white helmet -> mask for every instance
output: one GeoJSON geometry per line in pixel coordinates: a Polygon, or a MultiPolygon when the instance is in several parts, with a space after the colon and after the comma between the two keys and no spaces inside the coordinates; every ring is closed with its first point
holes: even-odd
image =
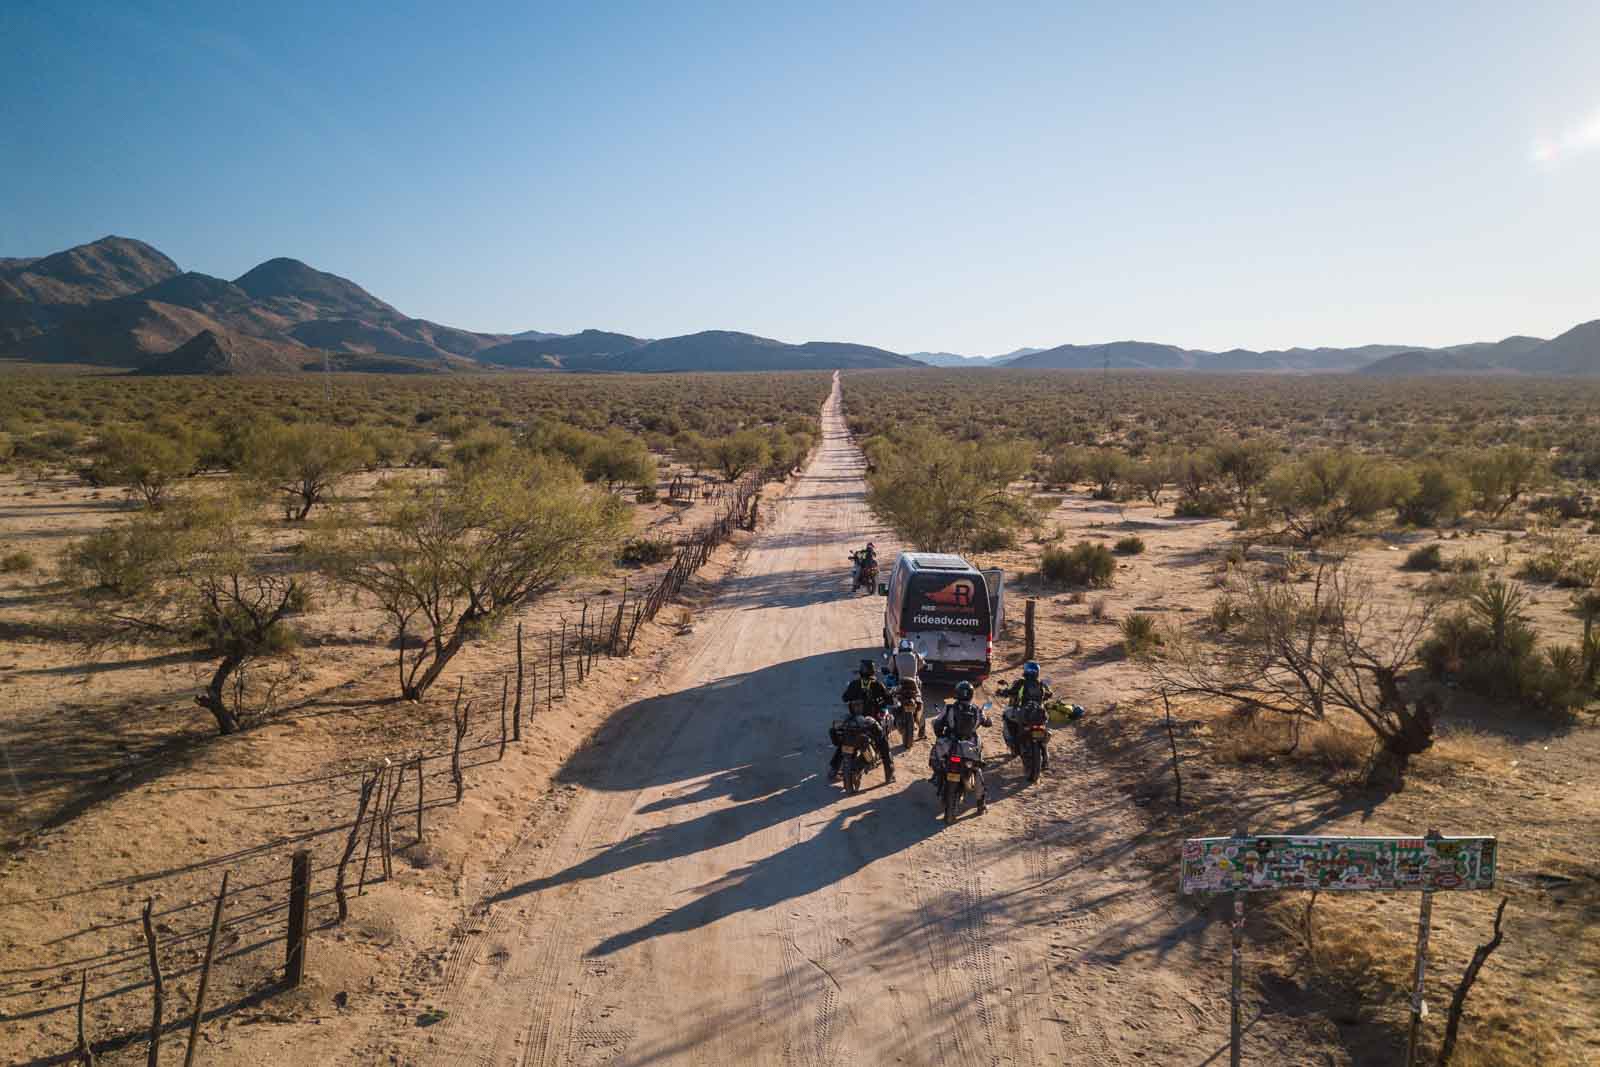
{"type": "Polygon", "coordinates": [[[898,650],[904,652],[913,652],[914,648],[912,640],[908,638],[902,638],[899,643],[898,650]]]}

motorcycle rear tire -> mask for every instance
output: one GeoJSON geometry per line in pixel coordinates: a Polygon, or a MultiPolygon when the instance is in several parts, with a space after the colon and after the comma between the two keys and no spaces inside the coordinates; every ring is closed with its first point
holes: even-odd
{"type": "Polygon", "coordinates": [[[1041,766],[1040,746],[1035,742],[1028,741],[1023,744],[1021,755],[1026,781],[1030,784],[1036,783],[1039,777],[1041,766]]]}
{"type": "Polygon", "coordinates": [[[847,794],[854,795],[860,792],[862,779],[862,769],[856,756],[850,754],[846,759],[843,771],[843,779],[847,794]]]}
{"type": "Polygon", "coordinates": [[[901,718],[900,731],[903,748],[909,751],[915,739],[915,728],[914,717],[909,713],[904,713],[901,718]]]}
{"type": "Polygon", "coordinates": [[[944,822],[948,825],[956,821],[963,790],[958,783],[946,783],[944,795],[944,822]]]}

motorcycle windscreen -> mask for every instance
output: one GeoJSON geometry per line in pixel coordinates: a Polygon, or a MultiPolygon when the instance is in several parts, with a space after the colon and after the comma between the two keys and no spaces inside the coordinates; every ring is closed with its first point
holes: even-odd
{"type": "Polygon", "coordinates": [[[986,660],[991,626],[990,599],[982,577],[974,572],[925,572],[912,575],[902,609],[901,632],[912,637],[927,660],[949,663],[980,663],[986,660]]]}

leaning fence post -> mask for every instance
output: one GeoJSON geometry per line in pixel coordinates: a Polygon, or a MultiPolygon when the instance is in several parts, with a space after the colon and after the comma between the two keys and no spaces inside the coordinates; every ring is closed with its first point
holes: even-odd
{"type": "Polygon", "coordinates": [[[404,763],[395,765],[393,772],[393,784],[387,795],[387,799],[382,808],[382,824],[381,839],[384,877],[386,882],[393,878],[392,858],[393,854],[392,833],[392,823],[394,806],[404,782],[404,763]]]}
{"type": "Polygon", "coordinates": [[[334,888],[338,907],[338,922],[343,923],[348,917],[348,900],[345,888],[345,871],[357,844],[369,801],[378,780],[377,774],[367,775],[364,771],[359,790],[358,809],[345,845],[337,870],[334,888]]]}
{"type": "Polygon", "coordinates": [[[587,598],[582,603],[581,613],[578,631],[577,661],[577,675],[578,681],[581,685],[586,677],[585,647],[587,632],[587,622],[589,611],[589,602],[587,598]]]}
{"type": "Polygon", "coordinates": [[[148,897],[141,916],[153,986],[152,1018],[150,1031],[147,1067],[158,1067],[161,1027],[164,1008],[164,986],[157,951],[157,942],[152,922],[153,900],[148,897]]]}
{"type": "Polygon", "coordinates": [[[80,988],[77,1006],[77,1043],[74,1053],[79,1062],[87,1067],[94,1067],[95,1058],[86,1036],[84,1019],[87,983],[87,970],[80,971],[80,988]]]}
{"type": "Polygon", "coordinates": [[[379,803],[372,807],[372,815],[368,822],[366,844],[358,876],[357,896],[362,895],[364,891],[365,877],[375,838],[378,832],[378,823],[382,798],[385,794],[384,786],[387,782],[387,775],[390,762],[387,758],[376,773],[376,786],[379,803]]]}
{"type": "Polygon", "coordinates": [[[311,866],[309,850],[302,849],[293,853],[286,944],[285,984],[291,988],[297,988],[303,981],[306,949],[308,906],[310,891],[311,866]]]}
{"type": "Polygon", "coordinates": [[[224,872],[213,913],[211,927],[201,971],[185,1059],[183,1067],[192,1067],[203,1017],[204,1005],[227,893],[228,872],[224,872]]]}
{"type": "Polygon", "coordinates": [[[464,797],[464,780],[461,764],[461,747],[466,734],[471,705],[470,701],[457,715],[454,727],[454,739],[451,771],[455,789],[455,801],[458,805],[464,797]]]}
{"type": "Polygon", "coordinates": [[[1025,636],[1024,659],[1030,661],[1035,658],[1036,646],[1036,630],[1035,621],[1037,601],[1033,598],[1028,598],[1025,602],[1025,636]]]}
{"type": "Polygon", "coordinates": [[[517,671],[515,700],[512,716],[512,740],[519,742],[522,740],[521,733],[521,716],[524,693],[523,626],[520,620],[517,625],[516,654],[517,671]]]}

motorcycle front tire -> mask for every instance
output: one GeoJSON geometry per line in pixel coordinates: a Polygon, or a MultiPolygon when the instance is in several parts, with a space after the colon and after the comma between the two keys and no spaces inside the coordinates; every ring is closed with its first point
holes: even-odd
{"type": "Polygon", "coordinates": [[[852,754],[846,756],[843,771],[843,780],[847,794],[854,795],[860,792],[862,777],[862,769],[856,756],[852,754]]]}

